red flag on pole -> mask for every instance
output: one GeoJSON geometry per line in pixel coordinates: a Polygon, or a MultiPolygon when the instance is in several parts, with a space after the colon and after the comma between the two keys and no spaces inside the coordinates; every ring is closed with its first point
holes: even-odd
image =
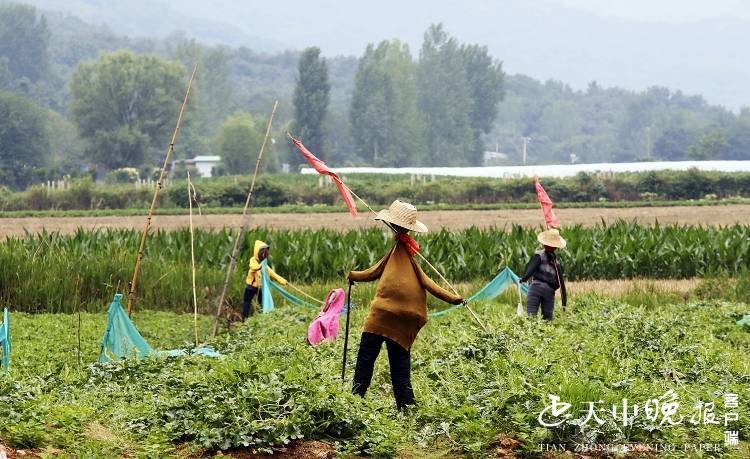
{"type": "Polygon", "coordinates": [[[537,178],[535,178],[535,186],[538,200],[541,206],[545,219],[545,223],[548,228],[551,227],[558,228],[560,225],[558,220],[553,210],[553,203],[537,178]]]}
{"type": "Polygon", "coordinates": [[[305,158],[312,167],[320,174],[329,176],[333,180],[345,203],[351,215],[356,216],[358,215],[355,203],[352,195],[348,188],[343,183],[339,176],[334,172],[322,161],[314,155],[303,145],[301,141],[290,136],[295,146],[305,158]]]}

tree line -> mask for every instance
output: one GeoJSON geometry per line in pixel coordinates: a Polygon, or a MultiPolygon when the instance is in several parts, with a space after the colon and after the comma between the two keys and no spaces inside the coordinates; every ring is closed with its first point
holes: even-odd
{"type": "Polygon", "coordinates": [[[301,138],[319,156],[333,165],[407,166],[412,165],[470,166],[483,164],[487,149],[506,154],[499,164],[520,162],[521,138],[527,138],[530,163],[580,161],[585,162],[663,159],[750,159],[750,109],[736,114],[696,97],[656,87],[640,92],[601,87],[593,81],[586,90],[574,90],[559,81],[540,82],[522,75],[505,75],[500,61],[489,54],[485,46],[458,42],[440,24],[429,27],[417,54],[397,38],[368,45],[360,57],[323,57],[324,51],[315,47],[271,55],[258,53],[244,47],[207,46],[178,33],[162,39],[120,37],[104,27],[93,27],[73,17],[40,11],[24,4],[2,3],[0,15],[0,185],[16,189],[63,175],[92,175],[101,179],[110,171],[134,166],[145,179],[160,162],[186,86],[188,70],[198,62],[199,71],[176,153],[178,159],[216,153],[224,159],[216,173],[247,173],[256,154],[273,100],[281,103],[268,155],[267,169],[274,171],[287,162],[294,171],[301,163],[301,157],[286,146],[283,134],[288,131],[301,138]]]}

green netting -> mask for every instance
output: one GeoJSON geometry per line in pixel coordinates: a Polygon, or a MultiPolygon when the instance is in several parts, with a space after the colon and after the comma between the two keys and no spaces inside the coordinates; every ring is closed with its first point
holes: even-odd
{"type": "Polygon", "coordinates": [[[294,304],[301,306],[306,306],[317,309],[317,306],[305,301],[283,289],[280,285],[271,279],[267,271],[267,260],[263,260],[261,263],[261,286],[270,286],[270,288],[264,288],[261,300],[262,308],[262,312],[265,313],[272,311],[274,308],[274,304],[272,295],[272,291],[278,292],[284,298],[294,304]]]}
{"type": "Polygon", "coordinates": [[[121,358],[134,357],[143,358],[155,352],[140,334],[121,305],[122,294],[116,294],[108,310],[108,321],[107,328],[103,336],[99,361],[104,362],[110,361],[113,358],[121,358]]]}
{"type": "Polygon", "coordinates": [[[160,351],[155,351],[140,334],[121,305],[122,294],[116,294],[108,310],[108,324],[103,338],[99,362],[107,362],[111,360],[130,357],[144,358],[150,355],[161,356],[169,356],[200,355],[218,358],[221,354],[209,347],[202,346],[194,349],[179,349],[160,351]]]}
{"type": "Polygon", "coordinates": [[[0,360],[0,367],[5,371],[9,371],[11,345],[9,327],[9,312],[7,308],[4,308],[2,325],[0,325],[0,345],[2,349],[2,360],[0,360]]]}
{"type": "MultiPolygon", "coordinates": [[[[520,278],[510,268],[506,267],[500,273],[481,289],[468,299],[469,302],[480,300],[490,300],[500,295],[509,287],[518,285],[524,294],[528,294],[528,286],[520,283],[520,278]]],[[[430,317],[439,317],[464,306],[460,304],[443,310],[429,314],[430,317]]]]}

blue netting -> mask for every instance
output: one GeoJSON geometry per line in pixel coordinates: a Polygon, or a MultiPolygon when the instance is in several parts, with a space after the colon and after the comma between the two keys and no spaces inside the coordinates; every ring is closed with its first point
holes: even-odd
{"type": "MultiPolygon", "coordinates": [[[[503,293],[508,288],[514,286],[519,286],[524,295],[528,293],[528,286],[520,283],[520,278],[510,268],[506,267],[500,273],[481,289],[468,299],[469,302],[480,300],[491,300],[503,293]]],[[[456,309],[463,307],[463,305],[459,304],[443,310],[429,314],[430,317],[440,317],[456,309]]]]}
{"type": "Polygon", "coordinates": [[[155,351],[140,334],[121,305],[122,294],[116,294],[108,310],[108,324],[103,338],[99,362],[107,362],[111,360],[131,357],[144,358],[150,355],[161,356],[171,356],[200,355],[212,357],[217,357],[221,355],[211,348],[202,346],[194,349],[179,349],[160,351],[155,351]]]}
{"type": "Polygon", "coordinates": [[[749,330],[750,328],[750,314],[746,314],[745,317],[738,321],[737,320],[737,324],[748,328],[749,330]]]}
{"type": "Polygon", "coordinates": [[[108,310],[108,321],[107,328],[103,336],[99,361],[104,362],[110,361],[113,358],[121,358],[134,357],[143,358],[153,353],[153,349],[150,346],[140,334],[121,305],[122,294],[116,294],[108,310]]]}
{"type": "Polygon", "coordinates": [[[4,308],[2,325],[0,325],[0,344],[2,351],[2,360],[0,360],[0,367],[5,371],[9,371],[11,345],[9,327],[10,327],[9,320],[9,312],[7,308],[4,308]]]}
{"type": "Polygon", "coordinates": [[[263,288],[263,292],[261,300],[262,312],[265,313],[272,311],[274,308],[274,304],[272,295],[272,291],[279,293],[284,298],[295,305],[306,306],[317,309],[317,306],[303,300],[288,292],[277,283],[270,278],[267,269],[267,259],[264,259],[261,263],[261,284],[263,288]],[[270,288],[266,288],[266,286],[270,286],[270,288]]]}

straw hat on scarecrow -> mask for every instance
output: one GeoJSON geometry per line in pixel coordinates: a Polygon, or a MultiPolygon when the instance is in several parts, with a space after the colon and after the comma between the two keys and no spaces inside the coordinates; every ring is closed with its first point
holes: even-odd
{"type": "Polygon", "coordinates": [[[538,234],[537,238],[538,242],[545,246],[553,247],[558,248],[565,248],[566,244],[566,240],[560,235],[558,229],[552,228],[538,234]]]}
{"type": "Polygon", "coordinates": [[[411,204],[403,202],[399,200],[395,200],[388,209],[384,209],[379,212],[374,220],[379,220],[399,226],[408,230],[420,233],[424,233],[428,232],[428,228],[421,222],[417,218],[417,208],[411,204]]]}

